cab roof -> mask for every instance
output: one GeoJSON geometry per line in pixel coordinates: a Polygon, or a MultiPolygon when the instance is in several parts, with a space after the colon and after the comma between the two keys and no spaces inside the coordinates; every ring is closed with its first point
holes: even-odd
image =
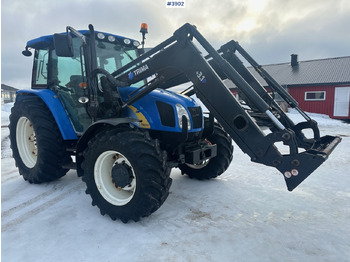
{"type": "MultiPolygon", "coordinates": [[[[50,47],[52,44],[53,46],[53,35],[45,35],[47,36],[42,36],[28,41],[26,47],[27,48],[42,49],[50,47]]],[[[132,42],[135,41],[135,40],[117,35],[112,34],[98,31],[95,31],[95,35],[97,35],[97,33],[102,33],[106,36],[105,39],[108,39],[108,36],[113,36],[122,43],[124,40],[125,39],[130,39],[132,42]]],[[[82,34],[87,36],[91,33],[90,32],[89,30],[77,30],[82,34]]],[[[72,35],[72,37],[75,37],[75,35],[72,35]]],[[[64,34],[66,33],[61,33],[64,34]]]]}

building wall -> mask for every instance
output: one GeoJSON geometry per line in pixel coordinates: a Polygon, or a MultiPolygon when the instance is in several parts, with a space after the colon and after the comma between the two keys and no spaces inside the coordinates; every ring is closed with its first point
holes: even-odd
{"type": "Polygon", "coordinates": [[[6,103],[10,102],[14,102],[16,97],[16,92],[14,91],[2,90],[1,93],[2,100],[6,103]]]}
{"type": "Polygon", "coordinates": [[[333,118],[338,118],[333,116],[334,110],[334,101],[335,87],[340,87],[343,85],[332,85],[328,86],[305,86],[301,87],[299,86],[293,87],[289,86],[288,91],[291,95],[299,104],[300,108],[307,112],[325,114],[333,118]],[[316,92],[318,91],[325,91],[325,100],[321,101],[305,101],[305,92],[316,92]]]}

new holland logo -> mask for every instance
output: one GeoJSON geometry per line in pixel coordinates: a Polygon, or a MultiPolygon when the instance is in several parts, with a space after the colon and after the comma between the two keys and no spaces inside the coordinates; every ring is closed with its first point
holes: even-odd
{"type": "Polygon", "coordinates": [[[130,80],[134,78],[136,76],[148,70],[149,68],[147,64],[144,65],[139,68],[135,69],[135,70],[130,72],[128,75],[128,76],[130,80]]]}

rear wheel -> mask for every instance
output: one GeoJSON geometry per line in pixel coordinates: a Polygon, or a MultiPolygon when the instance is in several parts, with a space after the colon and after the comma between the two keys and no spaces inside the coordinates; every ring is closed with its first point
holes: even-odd
{"type": "Polygon", "coordinates": [[[179,167],[183,174],[187,174],[191,178],[195,178],[201,180],[214,178],[224,173],[229,166],[232,160],[233,149],[231,137],[226,133],[220,125],[215,123],[213,133],[205,141],[206,143],[211,144],[217,144],[217,156],[213,158],[194,165],[192,164],[183,164],[179,166],[179,167]]]}
{"type": "Polygon", "coordinates": [[[51,113],[43,101],[38,97],[28,97],[15,103],[10,116],[10,131],[11,147],[13,152],[13,156],[20,173],[24,179],[31,183],[39,183],[53,181],[65,175],[69,169],[62,168],[62,163],[67,163],[71,161],[70,155],[66,152],[62,137],[57,125],[51,113]]]}
{"type": "Polygon", "coordinates": [[[163,204],[169,193],[169,189],[171,184],[170,171],[166,161],[166,153],[161,151],[157,140],[152,139],[142,132],[129,130],[130,131],[107,130],[100,133],[91,140],[84,152],[84,159],[82,163],[83,175],[82,177],[87,186],[86,194],[90,194],[92,201],[92,205],[97,205],[102,215],[108,214],[113,220],[118,219],[125,223],[131,219],[137,221],[142,217],[147,216],[154,212],[163,204]]]}

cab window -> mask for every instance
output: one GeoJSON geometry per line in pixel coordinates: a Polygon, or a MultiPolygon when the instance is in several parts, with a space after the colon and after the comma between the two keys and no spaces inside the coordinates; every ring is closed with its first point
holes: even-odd
{"type": "Polygon", "coordinates": [[[32,82],[33,87],[39,87],[46,88],[47,84],[48,74],[48,69],[47,71],[48,64],[49,50],[47,49],[42,49],[38,50],[35,50],[34,63],[33,78],[32,76],[33,82],[33,84],[32,82]]]}

